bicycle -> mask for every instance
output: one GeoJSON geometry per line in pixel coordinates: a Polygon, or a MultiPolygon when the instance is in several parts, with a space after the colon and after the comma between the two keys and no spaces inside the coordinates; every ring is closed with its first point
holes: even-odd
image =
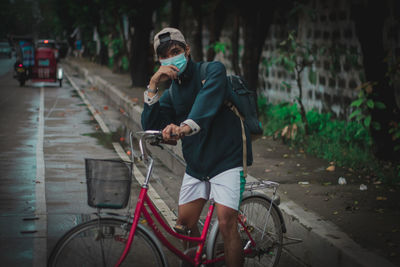
{"type": "MultiPolygon", "coordinates": [[[[48,266],[134,266],[168,266],[168,262],[162,249],[160,242],[182,260],[181,266],[220,266],[224,264],[223,243],[218,231],[218,221],[211,223],[215,204],[211,200],[200,237],[190,237],[181,233],[168,225],[158,212],[147,194],[154,162],[147,150],[147,143],[159,146],[163,141],[161,131],[138,132],[141,136],[139,144],[141,154],[140,158],[147,167],[147,173],[141,189],[133,216],[118,217],[114,214],[101,214],[101,208],[124,208],[128,201],[132,176],[133,156],[132,132],[130,136],[131,142],[132,162],[109,160],[86,160],[86,174],[88,181],[88,204],[99,209],[96,214],[98,218],[75,226],[59,239],[49,258],[48,266]],[[104,170],[113,169],[103,165],[115,164],[120,163],[118,173],[122,175],[122,168],[127,178],[118,180],[124,182],[123,186],[110,186],[108,181],[96,191],[100,196],[94,197],[93,187],[89,171],[93,171],[90,164],[96,165],[100,175],[104,176],[104,170]],[[183,251],[172,244],[159,229],[156,222],[170,235],[175,238],[184,241],[195,242],[198,246],[183,251]],[[129,188],[120,194],[121,187],[129,188]],[[102,194],[110,193],[107,200],[102,194]]],[[[243,195],[238,218],[238,229],[243,245],[245,257],[245,266],[277,266],[282,249],[283,235],[286,231],[285,225],[276,195],[279,184],[271,181],[248,183],[243,195]],[[270,198],[257,190],[264,188],[271,188],[274,197],[270,198]]],[[[109,176],[116,176],[114,169],[109,176]]]]}

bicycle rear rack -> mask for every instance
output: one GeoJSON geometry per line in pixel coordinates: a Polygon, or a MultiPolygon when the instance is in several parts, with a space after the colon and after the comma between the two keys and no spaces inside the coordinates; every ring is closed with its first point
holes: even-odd
{"type": "Polygon", "coordinates": [[[255,182],[250,182],[246,183],[245,188],[246,191],[251,191],[265,189],[265,188],[272,189],[275,191],[276,191],[279,186],[279,183],[271,181],[259,181],[255,182]]]}

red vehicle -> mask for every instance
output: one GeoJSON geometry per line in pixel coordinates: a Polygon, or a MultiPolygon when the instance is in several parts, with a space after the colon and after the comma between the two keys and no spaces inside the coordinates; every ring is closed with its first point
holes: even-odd
{"type": "Polygon", "coordinates": [[[56,58],[55,50],[51,48],[47,47],[39,47],[35,49],[35,60],[34,65],[32,71],[31,77],[32,82],[49,82],[51,83],[58,82],[60,87],[62,86],[63,71],[58,66],[56,58]]]}

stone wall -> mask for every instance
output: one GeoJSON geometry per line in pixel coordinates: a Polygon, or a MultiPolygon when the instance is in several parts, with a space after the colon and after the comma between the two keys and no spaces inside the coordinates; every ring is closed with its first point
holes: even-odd
{"type": "MultiPolygon", "coordinates": [[[[303,87],[303,104],[307,110],[315,109],[321,112],[330,112],[339,117],[347,117],[351,112],[350,104],[357,96],[359,87],[365,80],[365,75],[362,66],[362,53],[360,45],[350,13],[351,9],[349,1],[343,0],[310,0],[307,9],[315,11],[313,18],[308,14],[300,15],[296,27],[290,26],[287,20],[282,18],[282,14],[275,14],[274,22],[271,26],[264,48],[261,61],[277,57],[277,49],[280,43],[287,38],[290,30],[296,28],[298,32],[298,40],[304,43],[314,44],[336,52],[334,58],[327,53],[319,56],[311,68],[316,74],[315,84],[310,82],[309,77],[310,68],[306,68],[301,75],[303,87]],[[331,70],[334,60],[338,63],[334,72],[331,70]]],[[[287,102],[294,102],[299,93],[295,75],[286,71],[283,67],[275,65],[267,68],[265,64],[260,63],[259,72],[259,93],[267,97],[268,101],[272,103],[287,102]],[[283,87],[282,82],[289,83],[291,88],[283,87]]],[[[387,43],[394,42],[398,47],[400,35],[396,19],[388,18],[389,25],[397,25],[395,28],[388,26],[388,32],[382,34],[387,43]],[[393,31],[398,33],[395,37],[386,35],[393,35],[393,31]]],[[[226,65],[228,73],[232,71],[228,52],[224,55],[220,52],[215,59],[221,61],[226,65]]],[[[219,41],[223,43],[230,43],[230,31],[226,30],[219,41]]]]}

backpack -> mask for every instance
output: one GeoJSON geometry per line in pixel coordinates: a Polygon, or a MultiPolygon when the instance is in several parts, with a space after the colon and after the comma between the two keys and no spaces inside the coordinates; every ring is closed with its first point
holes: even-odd
{"type": "MultiPolygon", "coordinates": [[[[232,84],[232,90],[231,101],[226,101],[225,103],[235,114],[241,118],[251,134],[253,141],[261,137],[263,133],[263,129],[260,121],[258,120],[257,111],[255,92],[251,90],[249,90],[247,84],[243,78],[243,77],[236,75],[227,75],[227,80],[232,84]]],[[[200,68],[200,75],[202,82],[205,78],[206,68],[209,62],[203,62],[200,68]]]]}

